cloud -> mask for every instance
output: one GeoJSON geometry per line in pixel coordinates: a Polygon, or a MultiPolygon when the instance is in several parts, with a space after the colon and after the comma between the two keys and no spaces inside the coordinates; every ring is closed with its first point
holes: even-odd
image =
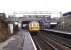
{"type": "Polygon", "coordinates": [[[20,11],[50,11],[48,10],[53,11],[62,11],[63,13],[71,10],[71,2],[70,4],[71,1],[69,0],[1,0],[0,3],[0,12],[7,12],[9,14],[15,11],[17,12],[20,11]]]}

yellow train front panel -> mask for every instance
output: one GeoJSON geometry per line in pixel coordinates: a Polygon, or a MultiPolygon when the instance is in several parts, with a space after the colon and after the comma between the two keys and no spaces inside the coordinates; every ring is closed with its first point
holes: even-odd
{"type": "Polygon", "coordinates": [[[40,29],[39,23],[37,22],[31,22],[29,25],[29,31],[34,32],[38,32],[40,29]]]}

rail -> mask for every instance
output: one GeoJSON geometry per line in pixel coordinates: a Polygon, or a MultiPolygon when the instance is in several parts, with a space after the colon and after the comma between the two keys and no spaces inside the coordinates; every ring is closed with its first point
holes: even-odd
{"type": "MultiPolygon", "coordinates": [[[[59,34],[56,33],[56,34],[50,32],[40,31],[36,36],[32,36],[37,48],[37,50],[71,50],[71,39],[67,39],[68,38],[62,37],[62,36],[58,36],[59,34]],[[58,34],[56,35],[56,34],[58,34]]],[[[61,33],[60,35],[62,35],[61,33]]],[[[64,34],[63,35],[64,35],[64,34]]]]}

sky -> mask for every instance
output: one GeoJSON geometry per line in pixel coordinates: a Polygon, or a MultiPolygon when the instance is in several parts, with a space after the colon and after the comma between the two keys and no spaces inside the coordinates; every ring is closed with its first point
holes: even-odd
{"type": "Polygon", "coordinates": [[[21,11],[19,12],[23,11],[21,12],[26,11],[61,11],[63,13],[70,11],[71,11],[71,0],[0,0],[0,12],[4,12],[8,14],[12,14],[14,12],[18,12],[21,11]]]}

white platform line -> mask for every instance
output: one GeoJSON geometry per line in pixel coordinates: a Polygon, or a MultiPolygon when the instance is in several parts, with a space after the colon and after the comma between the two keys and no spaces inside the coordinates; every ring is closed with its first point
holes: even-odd
{"type": "MultiPolygon", "coordinates": [[[[34,50],[37,50],[36,46],[32,38],[33,37],[30,37],[33,45],[34,46],[34,50]]],[[[31,34],[29,32],[27,33],[31,34]]],[[[32,35],[30,35],[30,36],[31,36],[32,35]]]]}

